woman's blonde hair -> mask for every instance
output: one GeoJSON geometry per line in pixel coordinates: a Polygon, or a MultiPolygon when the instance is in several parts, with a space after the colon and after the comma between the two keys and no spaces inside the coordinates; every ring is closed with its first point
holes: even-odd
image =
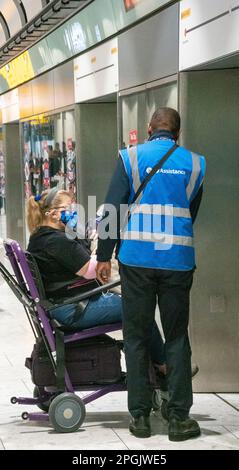
{"type": "Polygon", "coordinates": [[[46,212],[53,208],[56,208],[61,206],[63,202],[64,197],[67,196],[72,197],[70,193],[64,190],[58,190],[54,187],[53,189],[44,191],[40,196],[31,196],[27,203],[27,222],[29,230],[31,234],[39,229],[43,224],[44,219],[46,212]]]}

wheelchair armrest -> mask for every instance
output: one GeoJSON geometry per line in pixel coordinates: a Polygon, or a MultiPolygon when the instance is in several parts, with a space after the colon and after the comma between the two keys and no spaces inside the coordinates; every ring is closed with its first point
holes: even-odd
{"type": "MultiPolygon", "coordinates": [[[[121,284],[121,283],[120,279],[117,280],[112,282],[98,287],[93,289],[90,291],[85,292],[76,296],[70,297],[68,297],[62,301],[59,305],[65,305],[78,302],[92,297],[103,292],[108,290],[121,284]]],[[[58,307],[58,304],[55,304],[54,307],[58,307]]]]}

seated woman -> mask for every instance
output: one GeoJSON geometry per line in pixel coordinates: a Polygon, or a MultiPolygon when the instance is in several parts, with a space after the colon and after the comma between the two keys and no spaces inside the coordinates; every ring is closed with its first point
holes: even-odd
{"type": "MultiPolygon", "coordinates": [[[[67,191],[54,189],[45,191],[39,196],[29,198],[27,210],[27,222],[31,234],[28,247],[28,251],[34,256],[39,268],[47,295],[56,299],[65,295],[74,296],[74,289],[57,289],[58,285],[67,284],[78,276],[86,280],[94,280],[96,276],[96,258],[91,253],[88,243],[84,240],[67,236],[65,229],[68,220],[72,213],[72,201],[71,196],[67,191]],[[56,290],[52,291],[49,287],[56,285],[56,290]]],[[[50,316],[69,328],[78,330],[122,321],[122,307],[120,295],[110,293],[95,296],[86,301],[81,302],[80,309],[78,302],[54,308],[49,311],[50,316]]],[[[152,334],[151,347],[151,357],[152,361],[162,367],[163,372],[165,362],[162,339],[155,321],[152,334]]],[[[85,290],[84,284],[80,289],[85,290]]]]}

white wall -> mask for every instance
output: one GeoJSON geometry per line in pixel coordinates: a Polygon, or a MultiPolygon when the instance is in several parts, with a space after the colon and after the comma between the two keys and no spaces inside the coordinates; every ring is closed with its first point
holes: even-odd
{"type": "Polygon", "coordinates": [[[75,95],[75,102],[81,102],[110,94],[118,91],[118,40],[115,38],[82,55],[74,60],[74,73],[75,95]]]}
{"type": "Polygon", "coordinates": [[[181,0],[180,5],[180,37],[179,70],[185,70],[193,67],[239,51],[239,8],[233,9],[239,6],[238,0],[181,0]]]}

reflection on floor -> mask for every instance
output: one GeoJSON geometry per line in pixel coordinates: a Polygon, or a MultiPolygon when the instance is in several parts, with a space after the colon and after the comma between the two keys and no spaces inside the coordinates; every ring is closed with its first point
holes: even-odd
{"type": "MultiPolygon", "coordinates": [[[[37,422],[22,421],[21,414],[26,408],[23,406],[10,404],[10,396],[31,396],[33,388],[30,378],[29,372],[24,366],[25,357],[32,351],[33,337],[22,307],[10,292],[7,286],[3,282],[0,286],[0,356],[1,372],[0,395],[0,449],[69,449],[94,450],[101,449],[128,450],[193,449],[239,449],[239,394],[216,395],[212,394],[195,394],[192,416],[198,420],[202,430],[202,434],[200,438],[179,443],[169,442],[167,435],[167,423],[159,416],[152,415],[151,419],[153,434],[150,439],[138,439],[129,434],[128,427],[127,397],[125,392],[111,394],[88,405],[86,419],[79,431],[71,434],[56,434],[48,424],[37,422]]],[[[29,406],[26,410],[37,411],[34,407],[29,406]]]]}

